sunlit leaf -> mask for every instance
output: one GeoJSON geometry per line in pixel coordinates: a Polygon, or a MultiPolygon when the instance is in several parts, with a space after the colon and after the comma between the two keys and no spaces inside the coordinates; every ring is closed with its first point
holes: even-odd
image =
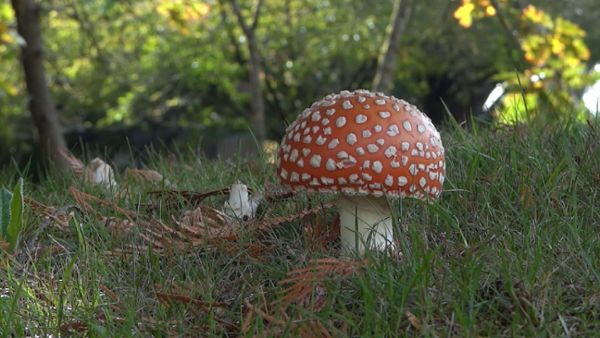
{"type": "Polygon", "coordinates": [[[462,5],[457,8],[452,16],[458,20],[459,24],[465,28],[471,27],[473,19],[472,14],[476,6],[468,0],[463,0],[462,5]]]}

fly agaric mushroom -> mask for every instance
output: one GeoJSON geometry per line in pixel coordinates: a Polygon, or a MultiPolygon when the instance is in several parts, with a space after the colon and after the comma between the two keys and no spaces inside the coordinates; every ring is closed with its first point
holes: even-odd
{"type": "Polygon", "coordinates": [[[391,212],[386,197],[410,197],[423,200],[437,199],[441,193],[445,174],[445,164],[444,149],[438,132],[429,118],[412,105],[403,100],[380,93],[373,93],[366,90],[357,90],[353,92],[346,91],[329,95],[305,109],[287,129],[278,154],[277,173],[282,183],[296,190],[327,192],[339,192],[343,195],[337,201],[340,217],[341,241],[343,250],[356,250],[362,255],[366,247],[377,250],[394,247],[391,212]]]}

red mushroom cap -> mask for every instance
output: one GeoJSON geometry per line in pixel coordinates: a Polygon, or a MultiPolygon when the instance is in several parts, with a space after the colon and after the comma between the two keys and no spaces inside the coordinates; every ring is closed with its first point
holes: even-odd
{"type": "Polygon", "coordinates": [[[353,92],[343,91],[338,94],[331,94],[304,110],[287,129],[278,154],[277,173],[283,183],[294,189],[327,192],[341,191],[346,194],[404,196],[421,199],[436,198],[441,194],[445,172],[444,149],[438,132],[429,118],[412,105],[402,100],[379,93],[374,93],[364,90],[357,90],[353,92]]]}

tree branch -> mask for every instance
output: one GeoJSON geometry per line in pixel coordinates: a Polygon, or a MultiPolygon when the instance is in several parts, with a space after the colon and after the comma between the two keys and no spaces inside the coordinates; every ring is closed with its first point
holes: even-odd
{"type": "Polygon", "coordinates": [[[253,17],[253,19],[251,27],[252,31],[256,30],[259,21],[260,13],[263,3],[264,5],[264,0],[258,0],[258,1],[253,17]]]}

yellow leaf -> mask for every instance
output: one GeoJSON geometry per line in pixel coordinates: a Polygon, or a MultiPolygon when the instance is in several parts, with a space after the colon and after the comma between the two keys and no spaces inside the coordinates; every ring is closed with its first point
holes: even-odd
{"type": "Polygon", "coordinates": [[[475,5],[468,0],[463,0],[463,4],[457,8],[453,14],[454,18],[458,20],[460,25],[466,28],[471,27],[472,23],[472,15],[475,8],[475,5]]]}
{"type": "Polygon", "coordinates": [[[551,44],[552,53],[556,55],[562,55],[565,49],[565,44],[561,41],[560,37],[555,35],[555,36],[552,37],[550,42],[551,44]]]}
{"type": "Polygon", "coordinates": [[[3,32],[1,33],[0,34],[0,43],[7,44],[11,44],[15,42],[15,40],[13,36],[7,32],[3,32]]]}
{"type": "Polygon", "coordinates": [[[537,9],[536,7],[532,5],[528,5],[527,7],[523,9],[522,13],[524,18],[535,23],[543,23],[547,18],[546,14],[542,11],[537,9]]]}
{"type": "Polygon", "coordinates": [[[491,6],[487,6],[486,8],[485,6],[485,12],[486,16],[494,16],[496,14],[496,10],[495,7],[491,6]]]}

